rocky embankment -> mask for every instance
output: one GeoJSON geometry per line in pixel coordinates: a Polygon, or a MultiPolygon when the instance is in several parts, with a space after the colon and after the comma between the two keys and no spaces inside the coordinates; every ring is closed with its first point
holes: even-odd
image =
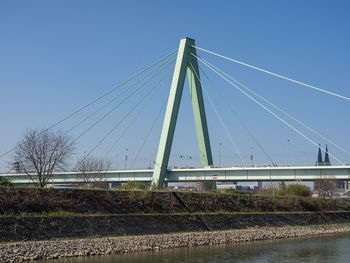
{"type": "Polygon", "coordinates": [[[93,255],[114,254],[171,248],[212,245],[241,242],[246,242],[262,240],[268,240],[318,235],[350,232],[350,225],[345,224],[343,225],[329,225],[307,226],[289,227],[291,226],[277,227],[272,227],[254,228],[222,231],[199,232],[155,235],[138,236],[118,237],[68,240],[46,241],[22,242],[6,244],[0,244],[0,262],[13,262],[44,259],[50,259],[62,257],[69,257],[93,255]]]}
{"type": "Polygon", "coordinates": [[[11,242],[7,244],[0,244],[0,262],[8,262],[78,256],[133,252],[156,249],[208,245],[270,239],[274,239],[345,232],[350,232],[350,202],[346,200],[287,197],[282,198],[263,196],[238,195],[218,193],[192,193],[161,191],[108,191],[104,190],[3,188],[0,192],[0,242],[11,242]]]}

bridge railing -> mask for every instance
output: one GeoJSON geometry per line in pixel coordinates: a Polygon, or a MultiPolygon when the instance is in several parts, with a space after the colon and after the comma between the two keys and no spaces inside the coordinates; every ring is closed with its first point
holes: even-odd
{"type": "MultiPolygon", "coordinates": [[[[186,182],[209,181],[297,181],[313,181],[319,179],[332,179],[350,181],[350,166],[303,166],[291,167],[242,167],[220,168],[204,168],[168,169],[166,181],[171,182],[186,182]]],[[[142,170],[117,170],[98,172],[91,172],[92,175],[103,173],[99,180],[105,182],[125,182],[130,181],[151,182],[153,174],[153,169],[144,169],[142,170]]],[[[75,183],[84,182],[80,172],[57,172],[52,175],[49,183],[75,183]]],[[[33,183],[25,173],[10,173],[8,174],[0,174],[0,176],[5,178],[16,184],[28,184],[33,183]]]]}

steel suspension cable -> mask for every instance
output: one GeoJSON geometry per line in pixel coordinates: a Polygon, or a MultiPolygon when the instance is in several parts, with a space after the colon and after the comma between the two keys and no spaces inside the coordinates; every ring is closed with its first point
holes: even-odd
{"type": "Polygon", "coordinates": [[[312,85],[307,84],[279,74],[251,65],[240,61],[235,59],[230,58],[220,54],[195,46],[191,46],[193,47],[208,53],[225,59],[234,62],[245,66],[271,75],[277,77],[281,78],[312,89],[331,95],[350,101],[350,98],[336,93],[319,88],[316,87],[312,85]]]}
{"type": "Polygon", "coordinates": [[[273,166],[276,166],[274,161],[272,159],[264,149],[257,139],[250,130],[237,113],[228,102],[227,100],[219,90],[212,82],[207,75],[203,70],[204,69],[199,68],[210,83],[214,88],[219,95],[229,108],[230,110],[233,114],[238,120],[250,136],[254,141],[255,143],[264,154],[269,161],[270,161],[273,166]]]}
{"type": "Polygon", "coordinates": [[[204,61],[224,75],[232,80],[242,87],[261,99],[262,100],[268,104],[284,114],[310,131],[326,141],[345,153],[349,155],[350,155],[350,152],[340,146],[327,137],[323,135],[317,131],[301,121],[296,118],[292,115],[287,112],[273,103],[248,87],[234,78],[222,71],[212,64],[205,59],[203,58],[201,59],[204,61]]]}
{"type": "Polygon", "coordinates": [[[154,96],[160,89],[161,86],[159,84],[159,86],[150,97],[139,110],[135,115],[134,117],[123,131],[118,137],[117,139],[112,145],[106,153],[105,152],[104,158],[108,157],[107,156],[113,149],[118,143],[120,140],[125,134],[133,124],[143,111],[149,103],[154,96]]]}
{"type": "Polygon", "coordinates": [[[202,88],[206,95],[214,111],[225,131],[229,139],[235,150],[242,162],[245,167],[246,167],[246,164],[242,157],[242,156],[237,146],[229,132],[221,116],[218,112],[216,107],[213,102],[204,86],[202,84],[197,72],[195,70],[191,62],[190,65],[192,68],[193,72],[194,72],[197,79],[201,84],[202,88]]]}
{"type": "Polygon", "coordinates": [[[143,148],[151,133],[160,117],[163,110],[166,105],[167,100],[167,96],[163,103],[151,126],[151,127],[148,132],[146,136],[143,141],[143,142],[136,155],[130,167],[130,169],[132,168],[136,161],[143,148]]]}
{"type": "Polygon", "coordinates": [[[101,121],[105,118],[122,104],[128,99],[132,96],[150,81],[155,77],[166,67],[171,63],[174,59],[170,61],[159,70],[158,71],[158,72],[149,79],[147,80],[136,89],[132,92],[130,93],[119,103],[106,113],[85,130],[78,136],[72,141],[72,143],[79,139],[79,138],[85,134],[91,129],[95,126],[101,121]]]}
{"type": "Polygon", "coordinates": [[[199,60],[206,66],[222,78],[232,86],[239,90],[239,91],[245,95],[261,107],[268,112],[278,119],[290,128],[303,137],[311,143],[318,148],[318,147],[324,152],[328,152],[328,154],[340,163],[340,164],[345,165],[344,163],[332,154],[327,151],[322,147],[321,147],[316,143],[297,129],[289,123],[266,107],[258,101],[244,91],[216,70],[205,62],[203,60],[192,53],[190,53],[194,56],[199,60]]]}
{"type": "Polygon", "coordinates": [[[92,149],[88,154],[89,155],[108,137],[129,115],[147,98],[147,96],[151,94],[153,90],[157,88],[162,82],[170,73],[172,71],[172,67],[156,84],[152,87],[152,89],[145,94],[132,108],[132,109],[127,112],[119,122],[111,129],[110,130],[92,149]]]}
{"type": "MultiPolygon", "coordinates": [[[[46,131],[51,129],[56,126],[78,113],[92,104],[104,97],[112,92],[130,81],[143,73],[168,57],[178,51],[178,49],[177,49],[164,56],[149,66],[143,69],[137,73],[133,75],[128,79],[102,94],[83,106],[69,114],[57,121],[47,128],[41,131],[39,134],[46,131]]],[[[20,144],[6,152],[0,155],[0,159],[13,151],[22,145],[20,144]]]]}
{"type": "Polygon", "coordinates": [[[160,64],[155,68],[151,71],[136,82],[131,85],[131,86],[119,93],[115,96],[109,101],[103,105],[86,117],[79,122],[75,125],[66,131],[64,134],[66,134],[73,130],[74,129],[79,126],[87,120],[103,109],[109,105],[118,98],[125,93],[134,87],[161,67],[170,60],[173,61],[176,55],[175,53],[175,55],[168,57],[165,61],[160,64]]]}

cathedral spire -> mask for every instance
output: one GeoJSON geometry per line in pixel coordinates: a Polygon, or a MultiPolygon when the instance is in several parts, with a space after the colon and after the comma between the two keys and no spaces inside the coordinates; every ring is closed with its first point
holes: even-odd
{"type": "Polygon", "coordinates": [[[318,156],[316,165],[318,166],[323,165],[323,163],[321,151],[321,145],[319,144],[318,156]]]}
{"type": "Polygon", "coordinates": [[[329,156],[328,151],[328,147],[326,144],[326,149],[324,161],[325,165],[330,165],[329,156]]]}

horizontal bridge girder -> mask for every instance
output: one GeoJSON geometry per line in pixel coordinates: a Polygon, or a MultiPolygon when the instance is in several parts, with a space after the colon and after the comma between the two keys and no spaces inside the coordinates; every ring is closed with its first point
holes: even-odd
{"type": "MultiPolygon", "coordinates": [[[[345,166],[309,166],[287,167],[243,167],[221,168],[168,169],[166,182],[186,182],[209,181],[239,181],[243,182],[254,181],[313,181],[319,179],[332,179],[350,181],[350,165],[345,166]]],[[[101,181],[106,182],[124,182],[131,181],[152,182],[153,169],[146,169],[144,170],[120,170],[97,172],[91,172],[91,174],[97,174],[101,175],[101,181]]],[[[81,172],[57,172],[53,174],[49,183],[84,183],[81,172]]],[[[0,174],[0,176],[10,180],[13,184],[29,184],[33,182],[23,173],[9,173],[7,174],[0,174]]]]}

